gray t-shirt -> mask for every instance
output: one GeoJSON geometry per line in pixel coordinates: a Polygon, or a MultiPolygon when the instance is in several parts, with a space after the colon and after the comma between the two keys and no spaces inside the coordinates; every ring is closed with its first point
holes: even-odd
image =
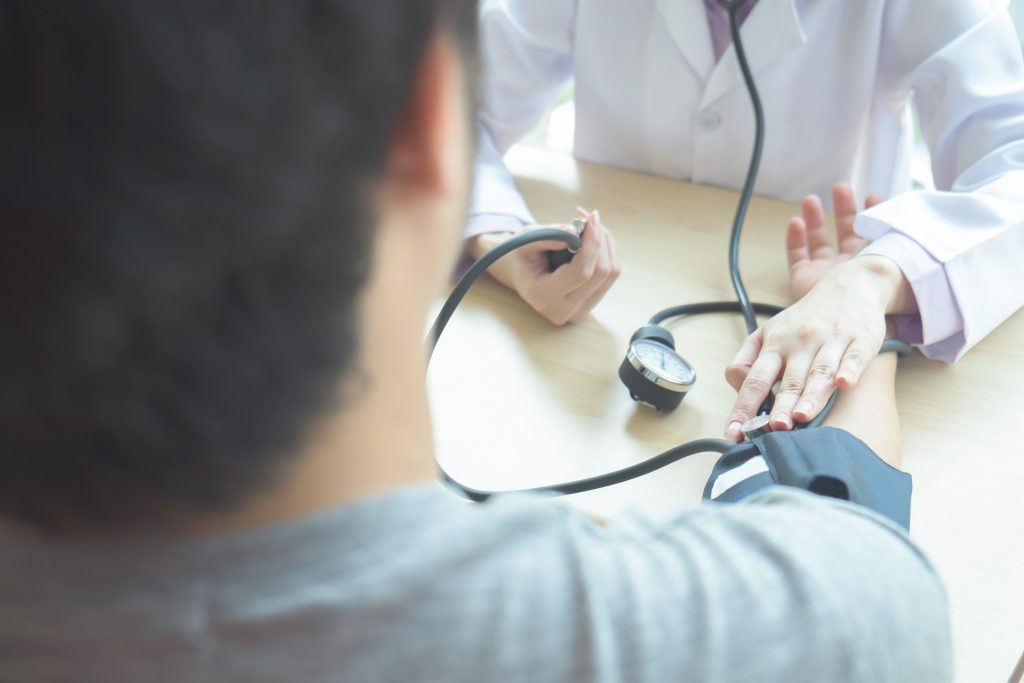
{"type": "Polygon", "coordinates": [[[933,568],[900,530],[864,508],[774,487],[738,505],[707,504],[663,520],[628,515],[603,528],[555,501],[510,497],[477,507],[463,502],[432,484],[402,490],[293,523],[224,538],[133,542],[0,539],[0,681],[61,681],[116,683],[124,681],[294,682],[461,681],[783,682],[943,682],[952,676],[946,598],[933,568]]]}

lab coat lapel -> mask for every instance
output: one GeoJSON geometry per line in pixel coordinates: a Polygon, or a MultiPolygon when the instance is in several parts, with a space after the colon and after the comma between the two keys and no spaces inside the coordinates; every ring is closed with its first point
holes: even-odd
{"type": "Polygon", "coordinates": [[[673,41],[693,69],[701,83],[707,83],[714,67],[714,52],[708,26],[708,20],[702,0],[657,0],[657,8],[673,41]]]}
{"type": "MultiPolygon", "coordinates": [[[[741,27],[741,35],[751,69],[756,78],[757,74],[804,44],[806,39],[795,0],[760,0],[741,27]]],[[[702,109],[710,105],[730,91],[742,86],[742,77],[734,47],[731,43],[711,73],[700,105],[702,109]]]]}

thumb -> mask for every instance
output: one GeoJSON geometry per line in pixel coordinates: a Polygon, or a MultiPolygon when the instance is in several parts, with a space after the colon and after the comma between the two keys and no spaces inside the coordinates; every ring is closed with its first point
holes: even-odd
{"type": "MultiPolygon", "coordinates": [[[[563,242],[551,240],[546,240],[525,245],[516,251],[523,254],[531,254],[539,252],[552,251],[559,251],[568,248],[567,244],[563,242]]],[[[545,225],[536,225],[532,226],[521,235],[543,229],[551,229],[560,230],[570,235],[576,236],[576,228],[570,224],[549,224],[545,225]]]]}

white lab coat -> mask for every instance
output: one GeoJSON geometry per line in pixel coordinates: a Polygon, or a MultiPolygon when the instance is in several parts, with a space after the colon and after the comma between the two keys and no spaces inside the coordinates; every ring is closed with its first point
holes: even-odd
{"type": "MultiPolygon", "coordinates": [[[[926,355],[953,361],[1024,304],[1024,66],[1006,3],[983,0],[759,0],[741,30],[765,110],[766,142],[756,193],[795,202],[810,191],[828,199],[833,182],[849,180],[861,198],[872,192],[890,200],[858,217],[857,232],[876,241],[867,248],[895,259],[910,279],[921,308],[921,344],[926,355]],[[911,191],[909,169],[913,135],[910,105],[914,104],[930,149],[937,191],[911,191]]],[[[716,65],[703,0],[483,0],[481,10],[483,65],[480,148],[469,230],[501,216],[520,224],[534,222],[499,155],[536,124],[568,81],[575,78],[576,118],[574,152],[581,159],[711,185],[739,188],[747,170],[753,135],[753,114],[731,45],[716,65]]]]}

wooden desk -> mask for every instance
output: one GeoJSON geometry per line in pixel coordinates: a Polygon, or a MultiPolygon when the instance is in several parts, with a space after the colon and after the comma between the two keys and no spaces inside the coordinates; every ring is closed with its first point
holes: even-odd
{"type": "MultiPolygon", "coordinates": [[[[578,478],[621,467],[693,438],[721,435],[734,393],[723,379],[723,369],[745,334],[739,315],[705,316],[672,326],[680,352],[697,368],[698,381],[679,410],[666,416],[634,403],[616,378],[630,334],[658,309],[678,303],[733,298],[727,271],[727,243],[736,194],[590,164],[534,150],[515,149],[507,159],[538,221],[565,222],[577,205],[600,209],[604,221],[615,233],[623,266],[622,276],[588,321],[564,328],[550,326],[511,293],[487,278],[467,297],[437,349],[429,379],[439,453],[448,472],[471,486],[500,489],[517,488],[578,478]]],[[[1019,397],[1024,378],[1024,314],[1018,313],[953,367],[916,356],[901,363],[898,396],[905,440],[905,467],[915,478],[912,535],[922,544],[944,576],[951,602],[959,682],[1005,682],[1024,647],[1024,449],[1013,435],[1024,427],[1024,405],[1019,397]]],[[[598,515],[609,516],[630,505],[659,512],[697,504],[715,455],[696,456],[634,482],[572,498],[571,503],[598,515]]],[[[783,242],[785,222],[796,209],[787,203],[754,200],[743,240],[742,271],[753,300],[784,305],[790,302],[783,242]]]]}

